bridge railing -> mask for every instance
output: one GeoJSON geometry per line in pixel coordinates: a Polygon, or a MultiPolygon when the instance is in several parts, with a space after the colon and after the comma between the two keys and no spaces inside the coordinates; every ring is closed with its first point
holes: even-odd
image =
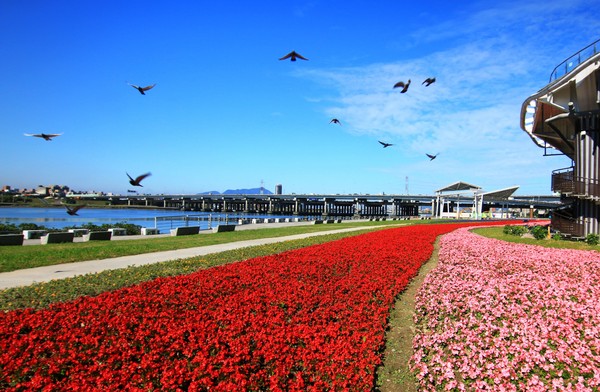
{"type": "Polygon", "coordinates": [[[550,76],[550,83],[569,73],[579,65],[586,60],[599,53],[600,45],[600,39],[582,49],[573,55],[569,57],[565,60],[555,67],[550,76]]]}

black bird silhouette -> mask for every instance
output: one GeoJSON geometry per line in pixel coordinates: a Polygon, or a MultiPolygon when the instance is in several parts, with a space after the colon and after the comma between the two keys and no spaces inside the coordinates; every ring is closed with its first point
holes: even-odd
{"type": "Polygon", "coordinates": [[[291,52],[279,59],[280,60],[285,60],[289,58],[290,58],[291,61],[295,61],[298,59],[307,60],[309,60],[298,53],[294,51],[293,51],[291,52]]]}
{"type": "Polygon", "coordinates": [[[426,84],[426,87],[430,85],[435,82],[436,82],[436,78],[434,77],[432,78],[428,78],[421,84],[426,84]]]}
{"type": "Polygon", "coordinates": [[[78,210],[79,210],[85,206],[86,205],[79,205],[71,207],[67,205],[63,204],[65,207],[67,211],[66,212],[70,215],[72,216],[77,215],[78,210]]]}
{"type": "Polygon", "coordinates": [[[62,135],[63,134],[47,134],[43,133],[39,134],[28,134],[26,133],[23,135],[28,136],[37,137],[42,138],[47,141],[52,141],[52,138],[62,135]]]}
{"type": "Polygon", "coordinates": [[[394,86],[394,88],[397,88],[402,87],[401,93],[406,93],[411,83],[411,81],[409,78],[408,80],[405,84],[403,81],[397,82],[394,86]]]}
{"type": "Polygon", "coordinates": [[[381,141],[377,141],[382,145],[383,145],[383,148],[386,148],[390,146],[393,146],[393,144],[387,143],[381,141]]]}
{"type": "Polygon", "coordinates": [[[134,179],[127,173],[126,173],[130,180],[129,183],[134,186],[138,186],[142,187],[142,185],[140,183],[143,179],[151,175],[151,173],[142,174],[134,179]]]}
{"type": "Polygon", "coordinates": [[[333,123],[341,125],[341,123],[337,118],[333,118],[330,122],[331,123],[333,123]]]}
{"type": "Polygon", "coordinates": [[[427,157],[431,158],[430,159],[430,161],[435,159],[439,154],[440,153],[438,153],[434,155],[433,155],[426,153],[427,157]]]}
{"type": "Polygon", "coordinates": [[[147,91],[153,88],[156,84],[156,83],[145,87],[141,87],[133,84],[127,83],[131,86],[136,89],[143,95],[145,95],[145,91],[147,91]]]}

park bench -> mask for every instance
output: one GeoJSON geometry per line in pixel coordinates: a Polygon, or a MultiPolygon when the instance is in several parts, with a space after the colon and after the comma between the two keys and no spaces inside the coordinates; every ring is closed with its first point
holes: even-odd
{"type": "Polygon", "coordinates": [[[325,219],[323,223],[326,224],[331,224],[335,223],[334,219],[327,219],[326,221],[325,219]]]}
{"type": "Polygon", "coordinates": [[[23,244],[24,236],[23,234],[1,234],[0,237],[0,246],[11,245],[21,245],[23,244]]]}
{"type": "Polygon", "coordinates": [[[315,224],[323,224],[324,221],[322,220],[314,220],[313,223],[313,224],[317,225],[315,224]]]}
{"type": "Polygon", "coordinates": [[[123,228],[110,228],[107,230],[111,232],[113,236],[123,236],[127,235],[127,230],[123,228]]]}
{"type": "Polygon", "coordinates": [[[74,236],[77,237],[81,237],[84,235],[89,233],[89,229],[69,229],[68,232],[74,233],[74,236]]]}
{"type": "Polygon", "coordinates": [[[219,226],[215,227],[212,229],[214,233],[221,232],[230,232],[235,230],[236,225],[217,225],[219,226]]]}
{"type": "Polygon", "coordinates": [[[47,234],[49,232],[46,230],[23,230],[22,233],[24,237],[24,239],[38,239],[47,234]]]}
{"type": "Polygon", "coordinates": [[[109,231],[93,231],[86,234],[82,237],[84,242],[91,241],[107,241],[111,240],[113,232],[109,231]]]}
{"type": "Polygon", "coordinates": [[[156,235],[160,233],[160,230],[157,228],[150,228],[142,227],[141,230],[141,234],[144,235],[156,235]]]}
{"type": "Polygon", "coordinates": [[[46,245],[44,244],[66,243],[73,242],[74,237],[74,233],[70,232],[51,232],[46,235],[40,238],[41,244],[46,245]]]}
{"type": "Polygon", "coordinates": [[[176,229],[171,229],[170,234],[171,232],[171,236],[177,236],[188,235],[199,234],[200,227],[198,226],[185,226],[181,227],[177,227],[176,229]]]}

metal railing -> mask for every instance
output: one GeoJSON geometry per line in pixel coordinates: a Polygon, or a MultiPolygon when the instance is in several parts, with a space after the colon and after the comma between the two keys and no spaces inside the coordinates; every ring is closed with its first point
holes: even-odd
{"type": "Polygon", "coordinates": [[[556,214],[552,216],[551,225],[554,230],[572,237],[584,237],[584,225],[576,222],[573,218],[569,218],[565,217],[556,214]]]}
{"type": "Polygon", "coordinates": [[[574,168],[559,169],[552,172],[552,192],[559,192],[562,194],[571,194],[574,196],[582,198],[600,198],[600,184],[598,180],[585,179],[574,175],[574,168]]]}
{"type": "MultiPolygon", "coordinates": [[[[154,228],[159,230],[162,233],[167,233],[172,229],[179,227],[195,226],[199,226],[201,230],[209,230],[221,224],[227,225],[232,224],[238,225],[243,224],[273,222],[277,220],[282,221],[286,218],[283,217],[271,216],[266,219],[264,215],[260,215],[218,214],[188,215],[160,216],[154,218],[154,228]]],[[[298,222],[315,220],[321,218],[320,216],[302,216],[300,217],[288,218],[298,222]]]]}
{"type": "Polygon", "coordinates": [[[582,49],[573,55],[569,57],[565,60],[555,67],[550,76],[549,82],[551,83],[556,80],[570,72],[586,60],[599,53],[598,48],[600,41],[600,39],[582,49]]]}
{"type": "Polygon", "coordinates": [[[568,168],[558,169],[553,171],[552,174],[551,188],[553,192],[559,192],[562,194],[568,194],[574,192],[574,167],[570,167],[568,168]]]}

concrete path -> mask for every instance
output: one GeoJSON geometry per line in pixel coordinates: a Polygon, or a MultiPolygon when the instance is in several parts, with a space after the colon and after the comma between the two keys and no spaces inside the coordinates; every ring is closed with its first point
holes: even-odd
{"type": "Polygon", "coordinates": [[[321,232],[309,233],[281,237],[250,240],[242,241],[199,247],[119,257],[115,258],[61,264],[14,271],[0,274],[0,289],[4,289],[29,285],[36,283],[65,278],[108,270],[124,268],[131,266],[138,266],[172,260],[183,259],[247,247],[306,238],[314,236],[363,230],[369,227],[353,227],[342,229],[330,230],[321,232]]]}

